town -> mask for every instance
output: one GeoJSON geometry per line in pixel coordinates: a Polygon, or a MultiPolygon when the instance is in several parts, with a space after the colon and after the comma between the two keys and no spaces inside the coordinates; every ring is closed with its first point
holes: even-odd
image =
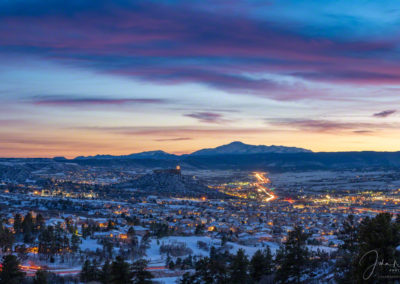
{"type": "MultiPolygon", "coordinates": [[[[43,273],[54,283],[84,283],[101,279],[97,278],[105,264],[119,258],[133,265],[155,283],[182,283],[196,268],[196,262],[216,251],[235,255],[242,252],[250,260],[266,250],[270,253],[272,260],[289,240],[291,232],[300,227],[307,236],[306,248],[310,251],[310,259],[319,259],[310,275],[303,275],[304,279],[328,283],[335,280],[335,260],[343,243],[341,232],[349,216],[354,216],[354,222],[358,223],[367,218],[373,218],[380,213],[390,213],[393,219],[400,213],[400,189],[393,187],[400,176],[392,175],[390,182],[384,176],[380,182],[381,187],[390,186],[384,190],[374,190],[370,187],[363,190],[339,190],[332,181],[328,182],[327,173],[320,182],[313,180],[311,186],[304,177],[300,183],[299,173],[295,174],[296,184],[287,183],[289,187],[283,189],[280,179],[282,174],[269,174],[265,172],[188,170],[186,174],[178,165],[175,169],[138,170],[103,167],[65,165],[65,172],[60,172],[60,164],[56,170],[49,170],[51,163],[43,165],[41,170],[35,170],[28,174],[29,178],[10,174],[21,166],[21,161],[6,161],[3,165],[14,165],[7,178],[3,175],[0,191],[1,227],[0,236],[2,256],[12,254],[18,258],[20,269],[27,279],[35,279],[43,273]],[[188,190],[182,191],[186,184],[202,190],[201,194],[188,190]],[[133,185],[142,184],[144,179],[147,191],[133,185]],[[94,276],[87,272],[92,268],[99,272],[94,276]]],[[[347,177],[365,182],[358,172],[347,177]]],[[[379,173],[368,173],[373,174],[374,186],[379,182],[379,173]]],[[[262,283],[274,283],[263,271],[265,277],[262,283]]],[[[309,172],[303,175],[318,177],[321,173],[309,172]]],[[[332,173],[332,180],[339,173],[332,173]]]]}

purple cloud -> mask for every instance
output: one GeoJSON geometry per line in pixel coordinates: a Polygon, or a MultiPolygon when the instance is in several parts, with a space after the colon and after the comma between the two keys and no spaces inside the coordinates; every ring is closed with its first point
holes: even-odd
{"type": "Polygon", "coordinates": [[[256,134],[271,132],[273,130],[267,130],[264,128],[241,128],[221,127],[215,128],[195,126],[191,127],[168,126],[160,127],[145,127],[147,126],[139,127],[113,127],[92,126],[88,127],[76,127],[72,129],[75,129],[89,131],[104,132],[116,134],[138,136],[136,135],[151,136],[165,136],[166,138],[177,137],[190,137],[194,138],[200,136],[204,137],[208,137],[211,135],[216,136],[220,135],[224,137],[228,135],[240,137],[243,137],[243,135],[256,134]]]}
{"type": "Polygon", "coordinates": [[[0,119],[0,127],[6,127],[11,126],[13,127],[18,126],[22,126],[27,124],[28,122],[29,121],[18,119],[0,119]]]}
{"type": "Polygon", "coordinates": [[[320,132],[330,132],[351,131],[355,133],[366,133],[367,131],[371,132],[372,131],[367,129],[374,129],[389,128],[393,127],[392,125],[361,122],[339,122],[327,120],[301,119],[284,119],[286,120],[275,121],[271,121],[267,120],[267,123],[277,126],[283,126],[297,129],[305,131],[320,132]]]}
{"type": "Polygon", "coordinates": [[[209,9],[207,3],[192,6],[182,3],[158,4],[152,1],[97,1],[93,4],[76,1],[56,1],[44,4],[39,1],[24,3],[17,2],[0,10],[0,42],[1,50],[42,56],[50,59],[100,71],[169,84],[176,84],[190,82],[205,84],[220,89],[267,96],[276,99],[295,99],[308,97],[310,92],[305,86],[279,84],[267,79],[258,79],[243,75],[247,73],[266,73],[287,74],[309,80],[361,84],[375,84],[398,83],[400,79],[398,64],[397,41],[393,39],[355,39],[348,41],[326,36],[314,37],[306,35],[300,26],[285,24],[278,25],[268,20],[256,18],[246,14],[246,8],[241,9],[241,13],[227,13],[227,9],[209,9]]]}
{"type": "Polygon", "coordinates": [[[395,113],[397,111],[395,110],[386,110],[376,113],[373,114],[373,117],[382,118],[388,117],[389,116],[395,113]]]}
{"type": "Polygon", "coordinates": [[[208,123],[217,123],[217,124],[226,122],[229,120],[224,119],[222,114],[210,112],[198,112],[194,113],[186,114],[184,116],[193,118],[197,119],[201,122],[208,123]]]}
{"type": "Polygon", "coordinates": [[[63,97],[49,96],[51,97],[36,97],[31,101],[34,105],[57,106],[85,106],[108,105],[112,105],[135,104],[162,104],[167,102],[163,99],[157,99],[137,98],[133,99],[119,98],[95,98],[63,97]]]}

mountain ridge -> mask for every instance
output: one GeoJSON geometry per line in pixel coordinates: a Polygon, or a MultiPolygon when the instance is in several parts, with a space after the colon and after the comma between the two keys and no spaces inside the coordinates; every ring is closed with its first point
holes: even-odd
{"type": "Polygon", "coordinates": [[[223,145],[213,148],[208,148],[199,150],[192,153],[190,155],[211,155],[234,154],[255,154],[278,153],[306,153],[306,152],[310,153],[313,151],[305,149],[296,147],[279,146],[273,145],[268,146],[264,145],[254,145],[246,144],[239,141],[235,141],[228,144],[223,145]]]}
{"type": "Polygon", "coordinates": [[[193,156],[222,155],[228,154],[232,155],[255,154],[282,153],[312,153],[312,151],[307,149],[296,147],[281,146],[273,145],[254,145],[246,144],[242,142],[238,141],[233,141],[233,142],[212,148],[206,148],[198,150],[189,154],[177,155],[171,154],[161,150],[149,151],[142,152],[125,155],[106,155],[84,156],[79,156],[73,159],[79,160],[86,159],[148,159],[171,160],[175,160],[181,158],[193,156]]]}
{"type": "Polygon", "coordinates": [[[135,158],[142,159],[177,159],[179,156],[165,152],[161,150],[157,150],[153,151],[147,151],[125,155],[105,155],[83,156],[79,156],[73,159],[81,160],[82,159],[115,159],[117,158],[122,159],[126,158],[127,159],[135,158]]]}

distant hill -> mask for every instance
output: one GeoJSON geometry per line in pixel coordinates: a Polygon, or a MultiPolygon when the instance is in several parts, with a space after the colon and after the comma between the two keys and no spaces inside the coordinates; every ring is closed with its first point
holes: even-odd
{"type": "Polygon", "coordinates": [[[189,156],[182,160],[181,164],[182,166],[186,164],[201,169],[226,169],[249,170],[284,171],[325,170],[337,170],[360,169],[365,170],[400,169],[400,152],[320,152],[318,153],[278,153],[246,154],[238,155],[234,154],[208,155],[189,156]]]}
{"type": "Polygon", "coordinates": [[[168,160],[173,160],[178,159],[179,156],[167,153],[163,151],[159,150],[155,151],[149,151],[137,153],[126,155],[115,156],[111,155],[107,155],[85,156],[81,156],[74,158],[78,160],[89,159],[147,159],[168,160]]]}
{"type": "Polygon", "coordinates": [[[203,149],[192,153],[188,156],[193,156],[206,155],[210,156],[215,155],[224,155],[231,154],[235,155],[252,154],[278,153],[311,153],[312,151],[306,149],[294,147],[278,146],[273,145],[269,146],[261,145],[251,145],[247,144],[237,141],[224,145],[214,148],[203,149]]]}
{"type": "MultiPolygon", "coordinates": [[[[365,169],[400,168],[400,152],[374,152],[370,151],[360,152],[313,152],[303,148],[280,146],[250,145],[236,141],[219,147],[207,149],[202,149],[189,154],[179,156],[160,151],[154,151],[131,154],[122,156],[100,155],[88,157],[76,157],[73,162],[81,164],[103,166],[131,166],[141,168],[167,168],[174,167],[178,164],[187,169],[225,169],[278,171],[317,170],[365,169]]],[[[57,159],[60,163],[64,160],[57,159]]]]}
{"type": "Polygon", "coordinates": [[[126,187],[136,188],[146,193],[171,197],[196,197],[219,198],[227,197],[226,195],[211,189],[204,185],[193,176],[185,176],[181,174],[180,170],[170,169],[164,170],[154,170],[153,173],[144,175],[136,179],[131,181],[124,185],[126,187]]]}
{"type": "Polygon", "coordinates": [[[197,156],[206,155],[210,156],[215,155],[223,155],[230,154],[237,155],[254,154],[277,153],[311,153],[312,151],[306,149],[294,147],[278,146],[273,145],[269,146],[261,145],[251,145],[247,144],[237,141],[224,145],[214,148],[202,149],[194,152],[190,154],[180,156],[164,152],[160,150],[154,151],[150,151],[125,155],[115,156],[111,155],[81,156],[75,158],[75,160],[96,159],[142,159],[165,160],[176,160],[184,158],[190,156],[197,156]]]}
{"type": "MultiPolygon", "coordinates": [[[[167,159],[159,159],[149,158],[145,159],[129,158],[102,159],[98,158],[94,159],[89,159],[73,160],[72,162],[85,165],[106,166],[125,166],[152,169],[157,168],[167,168],[174,167],[178,164],[187,169],[224,169],[247,170],[286,171],[321,170],[366,169],[400,169],[400,152],[303,152],[298,153],[270,153],[248,154],[223,154],[185,155],[173,160],[167,159]]],[[[71,162],[70,160],[58,162],[71,162]]]]}

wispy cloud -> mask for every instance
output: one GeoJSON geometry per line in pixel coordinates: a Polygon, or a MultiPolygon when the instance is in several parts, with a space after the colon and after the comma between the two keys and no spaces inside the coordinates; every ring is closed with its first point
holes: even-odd
{"type": "Polygon", "coordinates": [[[171,138],[155,139],[154,141],[160,142],[175,141],[184,141],[191,140],[194,138],[184,137],[180,137],[176,138],[171,138]]]}
{"type": "Polygon", "coordinates": [[[374,132],[375,131],[367,130],[356,130],[354,131],[353,132],[353,133],[358,134],[365,134],[365,135],[369,134],[373,134],[374,132]]]}
{"type": "Polygon", "coordinates": [[[163,104],[168,101],[164,99],[152,98],[105,98],[97,97],[99,98],[89,97],[77,97],[73,96],[69,97],[61,96],[37,96],[31,99],[31,101],[34,105],[55,106],[69,106],[78,107],[85,106],[108,105],[113,105],[136,104],[163,104]]]}
{"type": "Polygon", "coordinates": [[[382,118],[384,118],[392,115],[397,112],[395,111],[397,110],[386,110],[376,113],[373,114],[373,117],[382,118]]]}
{"type": "Polygon", "coordinates": [[[354,133],[370,133],[374,130],[379,129],[390,128],[394,127],[393,125],[383,124],[370,123],[366,122],[351,122],[335,121],[327,120],[305,119],[284,119],[279,121],[275,120],[266,120],[267,123],[272,125],[288,127],[294,129],[305,131],[320,132],[324,132],[335,133],[343,131],[351,131],[354,133]]]}
{"type": "Polygon", "coordinates": [[[257,134],[264,134],[274,131],[264,128],[249,128],[227,127],[215,127],[185,126],[166,126],[162,127],[140,126],[128,126],[114,127],[89,126],[85,127],[76,127],[73,129],[100,132],[104,132],[123,135],[144,136],[155,136],[168,138],[183,137],[191,137],[193,138],[201,136],[208,137],[209,135],[226,137],[228,135],[239,137],[244,135],[257,134]]]}
{"type": "Polygon", "coordinates": [[[194,112],[196,113],[185,114],[184,116],[193,118],[205,123],[216,123],[218,124],[227,122],[228,120],[224,118],[222,114],[213,112],[194,112]]]}
{"type": "Polygon", "coordinates": [[[28,121],[19,119],[0,119],[0,127],[4,127],[13,126],[11,127],[20,126],[29,125],[28,121]]]}

